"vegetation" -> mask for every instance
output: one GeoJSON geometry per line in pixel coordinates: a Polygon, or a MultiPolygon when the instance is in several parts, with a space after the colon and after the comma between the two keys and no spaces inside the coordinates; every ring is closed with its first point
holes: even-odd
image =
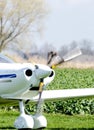
{"type": "Polygon", "coordinates": [[[49,114],[45,115],[47,117],[48,123],[48,127],[46,128],[56,128],[60,129],[61,127],[61,130],[80,130],[78,129],[82,130],[85,129],[83,130],[89,129],[90,130],[90,128],[94,128],[94,117],[89,115],[82,116],[78,115],[71,116],[67,115],[57,114],[49,114]]]}
{"type": "MultiPolygon", "coordinates": [[[[47,88],[48,89],[66,89],[71,88],[69,89],[76,88],[93,88],[94,86],[94,69],[76,69],[72,68],[66,69],[67,68],[59,69],[59,68],[55,70],[56,72],[56,76],[54,80],[47,88]]],[[[73,115],[77,114],[82,115],[88,114],[93,115],[94,113],[94,99],[93,97],[91,98],[84,98],[74,99],[62,100],[64,99],[57,101],[53,101],[45,102],[44,107],[44,112],[47,113],[60,113],[68,115],[73,115]]],[[[29,112],[34,112],[36,111],[36,107],[35,104],[30,104],[26,106],[27,108],[27,110],[31,111],[29,112]]]]}
{"type": "MultiPolygon", "coordinates": [[[[89,129],[89,130],[94,128],[94,116],[88,115],[80,116],[82,115],[76,115],[72,116],[59,114],[45,114],[47,113],[43,114],[46,116],[48,123],[47,128],[45,130],[55,129],[57,128],[61,130],[61,129],[64,130],[79,130],[77,129],[84,130],[82,129],[86,130],[89,129]]],[[[18,117],[19,113],[18,111],[12,111],[0,110],[0,129],[13,130],[13,129],[17,130],[13,127],[15,126],[13,125],[16,118],[18,117]]]]}
{"type": "Polygon", "coordinates": [[[48,86],[48,89],[67,89],[71,88],[69,89],[76,88],[93,88],[94,86],[94,69],[84,69],[68,68],[57,68],[55,71],[56,73],[54,81],[48,86]]]}
{"type": "Polygon", "coordinates": [[[16,111],[7,111],[3,109],[4,110],[0,110],[0,129],[7,129],[5,130],[12,129],[10,130],[14,129],[14,128],[13,124],[15,120],[18,115],[18,112],[16,111]]]}
{"type": "MultiPolygon", "coordinates": [[[[74,68],[70,69],[71,68],[67,69],[56,69],[56,76],[54,80],[48,87],[48,89],[66,89],[70,88],[68,89],[77,88],[93,88],[94,86],[94,69],[72,69],[74,68]]],[[[90,98],[82,99],[78,98],[80,99],[74,99],[62,100],[53,102],[49,102],[45,103],[44,110],[49,113],[49,112],[54,113],[59,113],[71,115],[78,114],[82,114],[80,115],[87,114],[94,114],[94,98],[90,98]]]]}
{"type": "MultiPolygon", "coordinates": [[[[93,129],[94,127],[94,99],[92,98],[88,99],[88,98],[84,99],[73,99],[57,101],[50,102],[46,102],[44,105],[44,114],[46,117],[48,121],[48,124],[47,129],[50,129],[55,128],[67,130],[69,129],[73,130],[83,129],[87,130],[88,129],[93,129]]],[[[56,89],[79,88],[94,87],[94,69],[59,69],[59,68],[55,70],[56,72],[56,76],[53,82],[49,85],[47,89],[56,89]]],[[[0,112],[0,129],[14,129],[13,123],[19,114],[20,113],[16,110],[9,110],[1,109],[0,112]]],[[[32,103],[31,105],[26,107],[32,112],[36,111],[35,110],[35,106],[32,107],[32,103]]]]}
{"type": "MultiPolygon", "coordinates": [[[[67,68],[59,69],[59,68],[55,70],[56,72],[56,76],[54,80],[47,88],[48,89],[64,89],[81,88],[93,88],[94,86],[94,69],[77,69],[71,68],[71,69],[69,68],[65,69],[67,68]]],[[[82,115],[87,114],[92,114],[90,115],[94,114],[94,98],[82,98],[84,99],[78,98],[80,99],[74,99],[62,100],[64,99],[57,101],[53,101],[45,102],[44,107],[44,112],[49,113],[60,113],[70,115],[78,114],[82,115]]],[[[35,105],[33,108],[30,104],[29,108],[27,105],[27,109],[29,109],[29,111],[35,111],[35,105]]]]}

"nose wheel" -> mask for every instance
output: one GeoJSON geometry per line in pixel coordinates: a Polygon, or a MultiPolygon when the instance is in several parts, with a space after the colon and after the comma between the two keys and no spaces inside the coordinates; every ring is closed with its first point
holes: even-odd
{"type": "Polygon", "coordinates": [[[32,116],[30,115],[25,114],[23,101],[21,99],[19,102],[20,114],[20,116],[16,119],[14,125],[16,129],[21,130],[26,130],[24,129],[28,130],[32,129],[34,125],[34,121],[32,116]]]}
{"type": "Polygon", "coordinates": [[[19,101],[20,116],[16,119],[14,123],[14,127],[19,130],[28,130],[35,129],[39,129],[47,127],[47,121],[45,117],[41,114],[40,113],[36,113],[34,116],[26,114],[24,110],[24,104],[22,100],[19,101]]]}

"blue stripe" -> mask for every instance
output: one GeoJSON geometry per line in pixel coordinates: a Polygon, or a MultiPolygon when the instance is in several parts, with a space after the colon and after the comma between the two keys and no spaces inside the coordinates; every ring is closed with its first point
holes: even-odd
{"type": "Polygon", "coordinates": [[[16,74],[3,74],[5,75],[0,75],[0,78],[16,78],[16,74]]]}

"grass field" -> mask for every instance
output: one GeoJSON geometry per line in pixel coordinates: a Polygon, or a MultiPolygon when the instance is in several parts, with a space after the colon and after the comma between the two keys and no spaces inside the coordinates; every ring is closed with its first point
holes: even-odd
{"type": "MultiPolygon", "coordinates": [[[[77,115],[71,116],[59,114],[45,114],[47,113],[43,114],[46,116],[48,123],[48,125],[46,129],[44,130],[51,129],[57,129],[55,128],[65,130],[69,129],[72,130],[72,129],[74,130],[83,129],[81,130],[93,129],[94,127],[94,116],[88,115],[80,116],[82,115],[77,115]]],[[[9,130],[15,129],[13,124],[14,124],[15,119],[16,119],[19,114],[19,112],[15,111],[0,111],[0,130],[4,129],[9,130]]]]}
{"type": "Polygon", "coordinates": [[[88,68],[89,69],[84,69],[68,68],[62,68],[60,69],[59,68],[55,69],[56,74],[55,77],[55,78],[52,82],[48,87],[48,89],[66,89],[71,88],[69,89],[76,88],[93,88],[94,86],[94,69],[88,68]]]}
{"type": "MultiPolygon", "coordinates": [[[[56,76],[53,82],[49,85],[47,89],[64,89],[71,88],[69,89],[76,88],[93,88],[94,86],[94,69],[75,69],[71,68],[67,69],[66,68],[64,69],[56,69],[56,76]]],[[[48,124],[47,129],[54,129],[56,128],[64,130],[68,130],[68,129],[72,130],[80,129],[85,130],[90,129],[94,129],[94,115],[87,115],[89,114],[81,115],[73,115],[71,116],[58,113],[57,114],[53,114],[55,112],[51,113],[48,113],[50,114],[44,113],[48,121],[48,124]]],[[[12,111],[0,110],[0,130],[4,129],[8,130],[9,128],[10,130],[14,129],[14,125],[13,124],[15,120],[19,114],[19,112],[17,111],[12,111]]],[[[94,107],[93,108],[94,110],[94,107]]]]}

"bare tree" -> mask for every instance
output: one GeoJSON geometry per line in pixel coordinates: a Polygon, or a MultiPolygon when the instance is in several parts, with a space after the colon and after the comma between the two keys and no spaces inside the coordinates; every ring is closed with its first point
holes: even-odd
{"type": "Polygon", "coordinates": [[[52,52],[56,51],[56,47],[55,49],[54,44],[48,43],[47,42],[44,44],[43,45],[40,49],[40,52],[43,57],[47,58],[48,51],[49,52],[54,51],[52,52]]]}
{"type": "Polygon", "coordinates": [[[33,32],[40,31],[41,27],[41,22],[44,17],[47,10],[45,8],[45,4],[43,0],[0,0],[0,51],[6,47],[8,43],[10,43],[14,41],[17,41],[17,39],[21,34],[25,33],[25,35],[28,31],[33,32]]]}
{"type": "Polygon", "coordinates": [[[59,55],[62,57],[66,54],[67,54],[69,50],[69,46],[67,45],[62,45],[59,51],[59,55]]]}
{"type": "Polygon", "coordinates": [[[94,43],[91,41],[87,40],[83,40],[80,44],[82,52],[84,55],[94,55],[94,50],[93,45],[94,43]]]}
{"type": "Polygon", "coordinates": [[[74,41],[69,44],[69,49],[70,51],[77,47],[78,45],[76,41],[74,41]]]}

